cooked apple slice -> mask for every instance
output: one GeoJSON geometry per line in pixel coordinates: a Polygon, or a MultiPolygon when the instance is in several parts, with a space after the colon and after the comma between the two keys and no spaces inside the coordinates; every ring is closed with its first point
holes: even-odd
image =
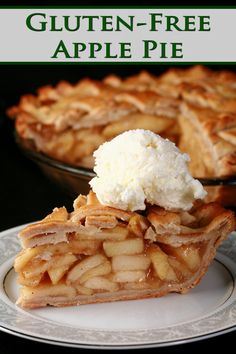
{"type": "Polygon", "coordinates": [[[127,282],[139,282],[143,281],[146,277],[146,273],[143,271],[120,271],[113,274],[112,279],[115,282],[122,282],[120,283],[127,282]]]}
{"type": "Polygon", "coordinates": [[[90,241],[92,240],[81,240],[71,239],[69,243],[63,242],[56,244],[41,246],[37,247],[39,250],[38,254],[39,252],[43,257],[45,253],[46,254],[46,258],[50,253],[54,255],[70,253],[77,254],[92,255],[96,253],[101,244],[101,242],[96,240],[90,241]]]}
{"type": "Polygon", "coordinates": [[[52,269],[60,268],[65,266],[68,268],[67,269],[77,260],[76,256],[75,256],[71,254],[67,254],[58,256],[60,255],[55,256],[48,262],[39,259],[38,261],[34,260],[26,265],[24,269],[23,268],[23,273],[24,277],[28,279],[29,278],[35,277],[46,272],[47,270],[52,269]]]}
{"type": "Polygon", "coordinates": [[[139,238],[133,238],[135,239],[130,239],[122,241],[117,241],[111,242],[113,241],[107,241],[103,242],[103,247],[105,252],[108,257],[111,257],[119,255],[129,255],[142,253],[144,249],[144,244],[143,239],[139,238]]]}
{"type": "Polygon", "coordinates": [[[178,277],[179,278],[183,277],[187,277],[191,276],[191,272],[190,271],[185,264],[184,264],[180,262],[176,259],[171,257],[168,258],[169,263],[175,271],[178,277]]]}
{"type": "Polygon", "coordinates": [[[59,281],[64,275],[67,271],[69,267],[68,265],[65,265],[57,268],[53,268],[48,270],[48,274],[51,280],[53,285],[57,284],[59,281]]]}
{"type": "Polygon", "coordinates": [[[152,244],[147,251],[147,253],[151,260],[156,274],[161,280],[172,281],[176,281],[177,277],[173,269],[170,265],[168,261],[168,256],[161,250],[159,246],[155,244],[156,245],[152,244]]]}
{"type": "Polygon", "coordinates": [[[32,264],[34,265],[32,267],[31,264],[28,264],[28,266],[24,268],[23,272],[22,270],[23,275],[26,279],[39,276],[41,274],[45,273],[47,270],[49,266],[49,265],[47,262],[43,261],[39,261],[32,264]]]}
{"type": "Polygon", "coordinates": [[[187,246],[183,246],[176,248],[172,248],[173,250],[174,255],[175,253],[176,258],[184,262],[191,271],[195,271],[200,267],[201,261],[198,248],[195,247],[190,245],[185,245],[187,246]]]}
{"type": "Polygon", "coordinates": [[[20,272],[26,265],[29,261],[30,261],[36,256],[40,253],[40,249],[36,248],[29,248],[25,249],[21,252],[20,253],[16,258],[14,263],[14,267],[16,272],[20,272]]]}
{"type": "Polygon", "coordinates": [[[104,290],[112,292],[118,291],[119,289],[119,285],[103,277],[95,277],[87,280],[84,284],[85,287],[96,290],[104,290]]]}
{"type": "Polygon", "coordinates": [[[178,279],[176,274],[174,270],[170,265],[166,276],[166,280],[169,281],[177,281],[178,279]]]}
{"type": "Polygon", "coordinates": [[[165,280],[168,272],[169,266],[168,260],[168,256],[161,250],[159,246],[156,245],[152,245],[148,248],[147,253],[151,260],[155,272],[161,280],[165,280]]]}
{"type": "Polygon", "coordinates": [[[69,283],[69,284],[76,281],[87,271],[98,266],[106,261],[106,257],[101,254],[96,254],[98,255],[91,256],[86,258],[72,268],[69,272],[67,278],[67,283],[69,283]]]}
{"type": "Polygon", "coordinates": [[[77,257],[75,255],[71,254],[64,254],[66,255],[55,256],[50,260],[49,264],[49,268],[57,268],[65,266],[71,266],[76,260],[77,262],[77,257]]]}
{"type": "Polygon", "coordinates": [[[150,260],[147,256],[143,255],[122,255],[118,256],[114,256],[112,259],[112,268],[114,272],[131,270],[147,270],[150,265],[151,261],[150,260]]]}
{"type": "Polygon", "coordinates": [[[96,267],[91,269],[87,271],[83,274],[79,280],[80,283],[84,283],[85,282],[89,279],[95,277],[109,274],[111,271],[111,265],[109,261],[107,261],[96,267]]]}
{"type": "Polygon", "coordinates": [[[69,244],[70,250],[70,252],[72,252],[75,254],[82,254],[90,256],[90,255],[94,255],[98,253],[98,250],[101,244],[102,243],[98,240],[71,240],[69,244]]]}

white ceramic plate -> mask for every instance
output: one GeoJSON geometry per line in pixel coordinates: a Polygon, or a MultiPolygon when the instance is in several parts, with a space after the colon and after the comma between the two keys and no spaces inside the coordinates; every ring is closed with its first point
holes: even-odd
{"type": "Polygon", "coordinates": [[[215,260],[198,287],[186,295],[171,294],[162,298],[89,305],[85,305],[78,307],[38,309],[27,311],[15,306],[18,290],[16,276],[12,267],[14,257],[20,248],[16,235],[21,227],[17,227],[0,233],[0,329],[9,333],[37,341],[60,345],[75,347],[107,349],[118,349],[141,348],[164,346],[195,341],[201,339],[219,335],[236,329],[236,291],[235,287],[236,271],[236,233],[233,233],[220,249],[215,260]]]}

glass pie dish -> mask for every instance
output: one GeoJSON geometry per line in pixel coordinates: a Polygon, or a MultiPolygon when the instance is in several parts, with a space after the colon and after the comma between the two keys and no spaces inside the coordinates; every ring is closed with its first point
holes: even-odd
{"type": "MultiPolygon", "coordinates": [[[[15,139],[18,146],[23,153],[30,159],[37,164],[44,174],[64,191],[72,197],[76,197],[79,193],[83,194],[87,194],[89,190],[89,185],[88,183],[95,175],[92,169],[79,166],[75,166],[52,158],[36,150],[30,141],[21,139],[15,131],[15,139]]],[[[230,177],[218,178],[197,178],[205,187],[208,193],[207,202],[216,201],[223,205],[223,206],[235,208],[236,206],[236,176],[228,176],[230,177]]]]}

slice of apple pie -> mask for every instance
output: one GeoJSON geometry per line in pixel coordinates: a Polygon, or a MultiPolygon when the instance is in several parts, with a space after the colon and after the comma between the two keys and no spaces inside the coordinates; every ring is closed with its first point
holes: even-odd
{"type": "Polygon", "coordinates": [[[21,285],[20,296],[17,303],[23,307],[30,308],[43,307],[48,305],[57,306],[63,306],[122,300],[137,299],[162,296],[170,292],[186,293],[198,283],[206,271],[215,254],[217,247],[235,227],[235,221],[233,212],[226,210],[214,203],[197,205],[189,212],[178,212],[168,211],[158,206],[152,206],[148,205],[143,213],[126,211],[106,206],[100,204],[95,193],[91,192],[86,196],[81,195],[74,201],[74,210],[70,213],[63,207],[54,209],[52,213],[40,222],[28,226],[20,232],[20,238],[24,249],[16,256],[14,267],[21,285]]]}

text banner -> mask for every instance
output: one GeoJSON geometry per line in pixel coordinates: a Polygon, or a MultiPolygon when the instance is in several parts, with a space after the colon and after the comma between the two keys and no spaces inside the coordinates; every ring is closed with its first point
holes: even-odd
{"type": "Polygon", "coordinates": [[[236,32],[236,9],[192,9],[132,8],[128,9],[108,8],[64,8],[44,9],[40,8],[22,9],[12,9],[0,8],[0,62],[90,62],[153,62],[236,62],[236,47],[234,39],[236,32]]]}

